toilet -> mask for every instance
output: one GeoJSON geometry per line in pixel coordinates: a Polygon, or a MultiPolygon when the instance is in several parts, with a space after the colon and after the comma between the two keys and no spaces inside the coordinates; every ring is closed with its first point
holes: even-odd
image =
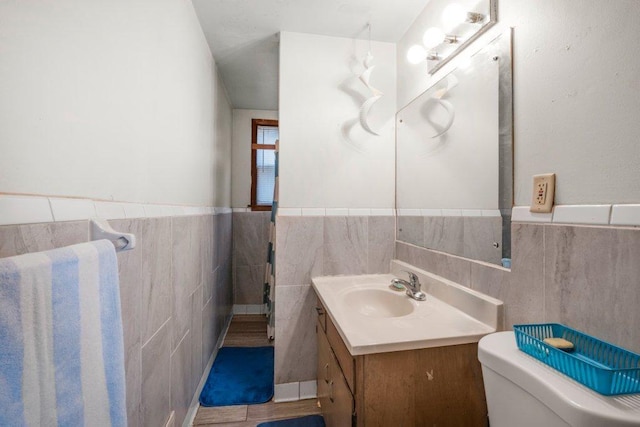
{"type": "Polygon", "coordinates": [[[478,343],[478,357],[482,367],[490,426],[495,427],[561,427],[597,427],[640,426],[640,394],[633,394],[614,396],[603,396],[576,382],[518,349],[513,332],[500,332],[484,336],[478,343]]]}

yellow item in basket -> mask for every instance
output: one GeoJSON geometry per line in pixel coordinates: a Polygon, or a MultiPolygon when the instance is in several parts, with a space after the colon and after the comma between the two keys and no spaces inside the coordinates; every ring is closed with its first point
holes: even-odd
{"type": "Polygon", "coordinates": [[[569,341],[565,339],[561,338],[545,338],[543,341],[547,344],[554,347],[564,351],[573,351],[574,349],[574,344],[569,341]]]}

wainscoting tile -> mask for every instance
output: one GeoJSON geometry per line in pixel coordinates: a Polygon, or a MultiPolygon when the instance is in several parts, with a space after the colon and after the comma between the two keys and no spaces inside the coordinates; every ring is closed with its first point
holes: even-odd
{"type": "Polygon", "coordinates": [[[300,400],[299,389],[299,382],[290,382],[292,383],[279,384],[275,384],[274,397],[274,402],[278,403],[285,402],[291,402],[300,400]]]}
{"type": "Polygon", "coordinates": [[[202,280],[205,281],[208,275],[209,275],[214,271],[217,266],[215,264],[215,249],[217,245],[215,239],[214,217],[211,215],[201,216],[200,224],[200,228],[199,232],[201,237],[199,239],[201,246],[200,250],[202,255],[202,280]]]}
{"type": "Polygon", "coordinates": [[[491,263],[501,265],[502,251],[502,217],[464,217],[464,246],[462,255],[467,258],[491,263]],[[493,246],[496,242],[499,246],[497,247],[493,246]]]}
{"type": "Polygon", "coordinates": [[[512,269],[513,279],[528,284],[535,283],[533,284],[543,283],[544,243],[544,226],[540,224],[530,224],[516,223],[511,225],[512,247],[512,269]]]}
{"type": "Polygon", "coordinates": [[[301,286],[285,286],[276,288],[276,296],[277,306],[275,322],[278,336],[275,342],[275,384],[313,380],[316,376],[317,354],[317,348],[315,330],[315,313],[316,295],[310,285],[301,286]]]}
{"type": "Polygon", "coordinates": [[[301,400],[308,399],[312,399],[317,397],[317,383],[314,379],[310,381],[304,381],[299,383],[300,398],[301,400]]]}
{"type": "Polygon", "coordinates": [[[172,410],[175,411],[175,419],[176,425],[182,425],[190,405],[192,396],[195,390],[192,386],[192,362],[192,353],[191,338],[189,330],[179,343],[171,356],[171,398],[172,410]]]}
{"type": "Polygon", "coordinates": [[[640,351],[640,313],[637,309],[640,305],[640,294],[638,286],[640,271],[640,230],[634,229],[584,227],[575,226],[545,226],[545,293],[546,321],[557,321],[594,335],[605,340],[638,352],[640,351]]]}
{"type": "Polygon", "coordinates": [[[395,218],[392,216],[372,216],[368,218],[368,264],[367,273],[388,273],[390,268],[390,263],[394,253],[395,227],[395,218]]]}
{"type": "Polygon", "coordinates": [[[209,277],[205,278],[203,285],[203,295],[202,306],[204,306],[212,297],[214,293],[214,289],[216,289],[219,273],[218,269],[222,267],[217,267],[213,272],[209,274],[209,277]]]}
{"type": "Polygon", "coordinates": [[[207,226],[209,230],[209,235],[211,251],[212,251],[210,255],[211,261],[211,267],[214,271],[218,266],[220,246],[222,243],[220,240],[218,221],[218,217],[221,215],[212,215],[208,217],[207,222],[207,226]]]}
{"type": "Polygon", "coordinates": [[[57,222],[63,221],[80,220],[85,220],[96,216],[95,205],[93,201],[86,199],[54,198],[49,198],[54,220],[57,222]]]}
{"type": "Polygon", "coordinates": [[[0,195],[0,225],[5,225],[53,222],[53,216],[48,198],[44,197],[0,195]]]}
{"type": "Polygon", "coordinates": [[[459,255],[464,253],[464,217],[451,216],[447,216],[443,218],[442,240],[436,249],[451,254],[455,254],[459,255]]]}
{"type": "Polygon", "coordinates": [[[220,266],[219,272],[214,291],[215,297],[213,298],[214,306],[214,310],[216,321],[216,335],[219,335],[223,329],[227,319],[231,314],[233,303],[233,296],[232,281],[230,263],[228,262],[227,264],[220,266]]]}
{"type": "Polygon", "coordinates": [[[251,212],[245,213],[233,213],[234,228],[233,239],[233,253],[238,266],[244,266],[255,265],[257,260],[266,258],[266,246],[262,215],[251,212]]]}
{"type": "Polygon", "coordinates": [[[510,330],[514,324],[544,322],[544,292],[543,269],[543,237],[544,229],[542,225],[534,225],[515,222],[512,226],[513,246],[513,268],[509,271],[499,268],[475,263],[471,263],[471,285],[474,289],[504,301],[505,319],[505,329],[510,330]]]}
{"type": "Polygon", "coordinates": [[[172,305],[172,351],[176,347],[190,326],[191,311],[191,295],[200,283],[202,271],[200,252],[200,242],[194,230],[199,222],[199,216],[171,217],[172,243],[172,305]]]}
{"type": "MultiPolygon", "coordinates": [[[[119,273],[120,296],[123,325],[125,352],[127,353],[131,347],[137,347],[139,351],[141,344],[142,294],[143,283],[142,274],[142,253],[138,248],[132,249],[134,250],[118,252],[117,257],[119,273]]],[[[139,238],[142,228],[142,221],[138,220],[110,220],[109,224],[116,230],[128,233],[132,233],[139,238]]]]}
{"type": "Polygon", "coordinates": [[[50,223],[0,226],[0,257],[8,257],[27,253],[43,251],[88,241],[88,221],[74,221],[72,222],[50,223]]]}
{"type": "Polygon", "coordinates": [[[411,245],[401,241],[397,240],[396,243],[395,258],[408,263],[425,270],[429,271],[430,266],[427,266],[425,262],[420,258],[424,251],[420,251],[418,247],[411,245]]]}
{"type": "Polygon", "coordinates": [[[261,212],[256,212],[259,216],[261,218],[262,228],[263,235],[261,243],[265,245],[263,256],[260,262],[266,261],[266,247],[268,244],[270,236],[271,212],[272,211],[265,211],[261,212]]]}
{"type": "Polygon", "coordinates": [[[203,327],[202,322],[202,287],[199,287],[191,296],[191,310],[192,312],[190,330],[191,348],[191,389],[195,390],[199,382],[205,367],[202,358],[202,331],[203,327]]]}
{"type": "MultiPolygon", "coordinates": [[[[324,217],[324,224],[323,267],[323,275],[352,274],[363,274],[367,272],[368,266],[367,258],[368,248],[368,217],[353,217],[324,217]]],[[[280,268],[277,263],[276,272],[280,268]]]]}
{"type": "Polygon", "coordinates": [[[323,267],[324,217],[278,217],[276,232],[276,286],[287,286],[311,283],[311,277],[322,274],[323,267]]]}
{"type": "Polygon", "coordinates": [[[469,287],[471,284],[471,261],[458,257],[436,252],[432,252],[430,256],[433,260],[434,268],[434,273],[462,285],[469,287]]]}
{"type": "Polygon", "coordinates": [[[612,207],[610,223],[612,225],[621,225],[640,226],[640,204],[628,204],[624,205],[613,205],[612,207]]]}
{"type": "Polygon", "coordinates": [[[217,339],[217,321],[214,309],[214,302],[215,298],[213,298],[202,308],[202,360],[203,364],[207,363],[214,349],[217,339]]]}
{"type": "Polygon", "coordinates": [[[219,241],[223,250],[221,255],[220,262],[221,264],[231,260],[232,252],[232,246],[233,226],[232,213],[221,214],[222,235],[219,239],[219,241]]]}
{"type": "Polygon", "coordinates": [[[171,411],[171,400],[170,396],[171,384],[170,372],[171,368],[170,356],[171,339],[168,321],[158,331],[142,348],[142,425],[147,426],[159,426],[164,425],[168,418],[171,411]]]}
{"type": "Polygon", "coordinates": [[[431,249],[440,250],[443,246],[444,217],[440,216],[426,216],[423,218],[424,234],[424,246],[431,249]]]}
{"type": "Polygon", "coordinates": [[[573,224],[608,225],[611,214],[611,205],[556,205],[553,209],[552,223],[558,223],[573,224]]]}
{"type": "Polygon", "coordinates": [[[142,298],[142,335],[143,343],[147,341],[171,315],[172,274],[171,218],[152,218],[142,221],[143,226],[140,234],[139,245],[136,249],[142,251],[142,277],[143,281],[142,298]]]}
{"type": "Polygon", "coordinates": [[[397,219],[398,234],[397,239],[401,241],[419,246],[425,246],[424,216],[398,216],[397,219]]]}
{"type": "Polygon", "coordinates": [[[234,303],[243,305],[254,304],[261,304],[263,300],[263,290],[266,264],[261,265],[247,266],[241,266],[236,268],[236,273],[234,285],[234,303]]]}
{"type": "Polygon", "coordinates": [[[224,244],[223,240],[224,236],[223,221],[223,214],[218,214],[214,216],[214,236],[215,240],[218,244],[214,246],[214,252],[213,256],[214,262],[214,268],[220,265],[225,256],[224,244]]]}
{"type": "Polygon", "coordinates": [[[513,273],[491,266],[473,263],[471,267],[471,284],[473,289],[501,300],[504,302],[504,323],[502,327],[506,330],[511,330],[514,324],[540,322],[543,317],[543,307],[542,303],[543,283],[538,283],[532,286],[526,281],[517,281],[512,280],[513,273]]]}
{"type": "Polygon", "coordinates": [[[129,347],[125,347],[125,370],[126,392],[126,402],[128,426],[133,427],[142,426],[141,399],[142,395],[141,350],[141,343],[137,342],[136,344],[129,347]]]}

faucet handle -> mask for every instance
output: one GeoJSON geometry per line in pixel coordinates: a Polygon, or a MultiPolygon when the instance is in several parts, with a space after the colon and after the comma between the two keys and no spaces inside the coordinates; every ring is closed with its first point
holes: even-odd
{"type": "Polygon", "coordinates": [[[403,270],[403,272],[407,273],[409,277],[410,281],[411,284],[414,285],[419,284],[419,279],[417,275],[411,271],[403,270]]]}

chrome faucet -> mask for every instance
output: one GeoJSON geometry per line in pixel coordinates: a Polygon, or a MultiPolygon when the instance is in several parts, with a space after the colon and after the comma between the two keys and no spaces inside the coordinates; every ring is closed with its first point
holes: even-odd
{"type": "Polygon", "coordinates": [[[406,290],[406,294],[410,297],[418,301],[422,301],[426,300],[426,294],[421,291],[421,284],[417,275],[412,272],[404,271],[408,274],[409,278],[408,282],[405,280],[398,278],[394,278],[391,282],[393,286],[402,285],[406,290]]]}

